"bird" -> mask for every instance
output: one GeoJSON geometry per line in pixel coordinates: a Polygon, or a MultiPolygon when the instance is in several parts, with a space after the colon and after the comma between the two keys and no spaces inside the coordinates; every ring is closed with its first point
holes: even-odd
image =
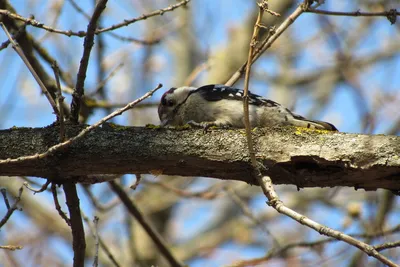
{"type": "MultiPolygon", "coordinates": [[[[245,128],[244,118],[243,101],[244,91],[240,89],[229,86],[218,84],[211,84],[198,87],[183,86],[178,88],[172,87],[162,95],[158,108],[158,114],[161,122],[161,126],[182,126],[186,124],[201,127],[207,129],[212,126],[216,126],[222,128],[245,128]]],[[[308,119],[293,112],[278,103],[255,94],[249,92],[249,117],[251,127],[269,127],[281,125],[291,125],[314,129],[333,131],[339,131],[333,124],[322,121],[308,119]]]]}

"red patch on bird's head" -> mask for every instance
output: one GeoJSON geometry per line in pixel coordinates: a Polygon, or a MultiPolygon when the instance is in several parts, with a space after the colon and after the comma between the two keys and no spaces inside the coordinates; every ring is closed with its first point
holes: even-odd
{"type": "Polygon", "coordinates": [[[166,105],[166,98],[165,100],[166,95],[173,93],[177,88],[173,87],[171,88],[162,95],[161,100],[161,105],[166,105]]]}
{"type": "Polygon", "coordinates": [[[168,94],[172,94],[177,88],[173,87],[171,88],[162,95],[160,103],[158,107],[158,113],[161,120],[161,111],[162,107],[167,105],[166,101],[166,97],[168,94]]]}

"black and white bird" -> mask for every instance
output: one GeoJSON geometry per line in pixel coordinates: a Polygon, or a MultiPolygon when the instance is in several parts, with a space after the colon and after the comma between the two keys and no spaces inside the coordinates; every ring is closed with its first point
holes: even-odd
{"type": "MultiPolygon", "coordinates": [[[[223,85],[216,85],[212,84],[199,87],[186,87],[172,88],[163,94],[158,109],[159,118],[162,126],[180,126],[189,124],[206,128],[212,126],[223,127],[244,128],[243,94],[243,90],[223,85]]],[[[309,128],[337,131],[336,127],[329,123],[321,121],[307,119],[290,111],[290,110],[275,102],[249,92],[249,111],[250,123],[252,127],[264,127],[280,125],[291,125],[309,128]]]]}

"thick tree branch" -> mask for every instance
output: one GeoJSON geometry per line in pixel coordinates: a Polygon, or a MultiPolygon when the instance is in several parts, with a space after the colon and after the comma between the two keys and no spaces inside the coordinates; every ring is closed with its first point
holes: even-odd
{"type": "MultiPolygon", "coordinates": [[[[45,158],[4,164],[0,164],[0,175],[18,176],[63,177],[96,174],[148,173],[161,172],[168,175],[201,176],[244,181],[251,184],[257,184],[250,174],[252,169],[248,156],[244,130],[214,130],[205,134],[200,130],[185,130],[151,129],[136,127],[111,127],[107,126],[95,130],[90,134],[75,142],[65,150],[58,151],[45,158]]],[[[373,190],[380,188],[400,190],[400,137],[394,136],[350,134],[311,130],[303,128],[284,127],[255,129],[253,133],[257,159],[267,167],[262,174],[271,175],[275,184],[293,184],[299,187],[321,187],[348,186],[373,190]]],[[[0,159],[14,158],[44,152],[50,147],[58,142],[59,132],[58,127],[51,126],[44,128],[19,128],[0,131],[0,159]]],[[[86,126],[67,125],[67,135],[70,139],[86,126]]],[[[102,182],[105,178],[92,176],[83,178],[79,182],[91,183],[102,182]]]]}

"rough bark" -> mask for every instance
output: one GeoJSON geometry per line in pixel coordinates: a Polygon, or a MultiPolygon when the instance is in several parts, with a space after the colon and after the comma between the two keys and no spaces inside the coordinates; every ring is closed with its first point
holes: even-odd
{"type": "MultiPolygon", "coordinates": [[[[95,130],[63,151],[59,151],[46,158],[9,164],[0,164],[0,176],[32,176],[52,178],[79,176],[80,182],[87,183],[95,183],[107,180],[107,176],[97,176],[92,174],[154,173],[170,175],[199,176],[244,181],[250,184],[257,184],[251,174],[251,166],[249,160],[244,130],[213,130],[204,134],[202,130],[180,130],[134,127],[107,126],[95,130]]],[[[348,186],[370,190],[383,188],[400,191],[400,137],[396,136],[351,134],[312,130],[301,128],[284,127],[256,129],[253,132],[257,157],[265,166],[264,173],[271,176],[275,184],[293,184],[299,187],[321,187],[348,186]]],[[[16,128],[0,131],[0,159],[15,158],[22,156],[45,152],[48,148],[57,143],[59,127],[54,126],[42,128],[16,128]]],[[[76,126],[68,125],[68,137],[76,135],[85,126],[76,126]]]]}

